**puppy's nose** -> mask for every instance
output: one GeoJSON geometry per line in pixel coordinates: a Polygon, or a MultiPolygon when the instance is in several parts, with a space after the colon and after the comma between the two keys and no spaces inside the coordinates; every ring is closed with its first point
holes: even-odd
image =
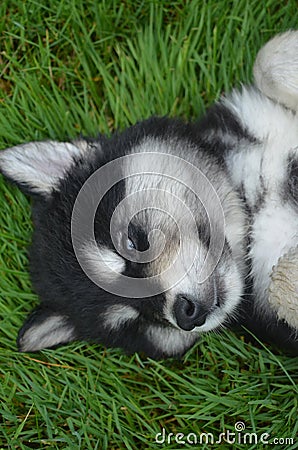
{"type": "Polygon", "coordinates": [[[189,331],[196,327],[204,324],[206,320],[208,314],[208,310],[203,306],[189,296],[180,294],[176,297],[174,305],[173,310],[177,323],[180,328],[184,330],[189,331]]]}

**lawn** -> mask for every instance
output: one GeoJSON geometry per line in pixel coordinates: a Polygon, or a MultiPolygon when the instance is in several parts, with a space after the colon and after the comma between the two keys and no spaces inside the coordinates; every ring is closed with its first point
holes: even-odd
{"type": "MultiPolygon", "coordinates": [[[[188,352],[182,360],[154,361],[136,355],[128,356],[119,351],[78,343],[34,354],[18,354],[15,341],[18,330],[29,311],[38,303],[30,284],[27,253],[31,237],[30,200],[0,178],[0,397],[0,449],[178,449],[182,448],[223,449],[261,449],[266,448],[297,449],[297,360],[263,344],[257,345],[231,332],[203,336],[199,345],[188,352]]],[[[1,0],[0,8],[0,149],[30,140],[51,138],[61,140],[81,134],[93,136],[123,128],[153,114],[177,116],[187,119],[196,118],[223,93],[242,82],[250,82],[253,60],[260,46],[278,32],[298,26],[297,0],[290,0],[284,4],[274,0],[167,1],[115,0],[92,1],[88,0],[1,0]]]]}

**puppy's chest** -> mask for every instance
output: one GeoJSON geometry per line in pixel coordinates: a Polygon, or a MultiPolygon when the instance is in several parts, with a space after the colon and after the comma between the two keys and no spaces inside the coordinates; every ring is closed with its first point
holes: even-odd
{"type": "Polygon", "coordinates": [[[298,215],[294,213],[290,205],[282,202],[281,198],[276,195],[267,196],[265,199],[261,209],[251,216],[251,221],[250,244],[249,254],[252,266],[251,269],[254,281],[254,289],[260,298],[266,295],[266,290],[269,286],[272,269],[277,263],[280,256],[286,253],[289,249],[298,245],[298,215]]]}
{"type": "Polygon", "coordinates": [[[277,264],[279,257],[290,249],[298,244],[298,209],[288,200],[286,189],[288,182],[288,162],[289,154],[293,152],[293,147],[284,148],[281,142],[275,139],[267,138],[263,143],[259,143],[238,149],[236,153],[227,156],[227,166],[234,185],[242,197],[248,212],[250,225],[249,230],[249,255],[251,263],[251,273],[253,277],[256,296],[261,302],[266,296],[266,291],[269,285],[272,267],[277,264]]]}

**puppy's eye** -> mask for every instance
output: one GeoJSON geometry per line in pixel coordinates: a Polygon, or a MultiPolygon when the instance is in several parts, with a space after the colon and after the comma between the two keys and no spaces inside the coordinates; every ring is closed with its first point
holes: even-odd
{"type": "Polygon", "coordinates": [[[126,248],[128,251],[133,250],[137,249],[136,248],[136,246],[132,239],[128,237],[126,240],[126,248]]]}
{"type": "MultiPolygon", "coordinates": [[[[125,255],[126,254],[128,258],[128,256],[129,254],[137,249],[137,247],[134,240],[130,237],[126,235],[123,233],[121,237],[121,241],[119,243],[122,250],[124,257],[125,255]]],[[[120,254],[122,254],[121,251],[120,254]]]]}

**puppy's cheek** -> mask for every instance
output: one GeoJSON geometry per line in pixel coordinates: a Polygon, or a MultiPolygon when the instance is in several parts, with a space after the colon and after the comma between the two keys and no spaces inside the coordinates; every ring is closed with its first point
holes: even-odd
{"type": "Polygon", "coordinates": [[[107,308],[107,309],[103,315],[103,326],[111,332],[117,332],[121,327],[128,326],[131,321],[137,320],[139,316],[139,312],[134,308],[128,305],[122,304],[118,304],[107,308]]]}

